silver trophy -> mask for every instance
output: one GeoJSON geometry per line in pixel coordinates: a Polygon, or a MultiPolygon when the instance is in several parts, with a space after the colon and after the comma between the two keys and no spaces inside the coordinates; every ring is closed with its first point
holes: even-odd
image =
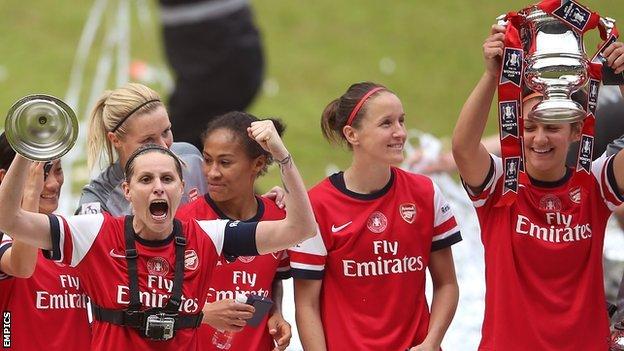
{"type": "Polygon", "coordinates": [[[58,98],[47,95],[37,94],[24,97],[18,101],[10,108],[5,121],[5,134],[10,145],[19,154],[33,161],[48,161],[60,158],[72,148],[76,141],[78,133],[78,122],[72,109],[58,98]]]}
{"type": "MultiPolygon", "coordinates": [[[[520,36],[524,47],[525,57],[524,81],[529,88],[544,95],[544,99],[529,112],[529,117],[543,123],[570,123],[583,120],[586,116],[585,108],[570,98],[572,94],[586,85],[589,77],[588,71],[589,59],[585,52],[582,32],[574,30],[557,18],[546,13],[536,6],[532,6],[517,13],[524,19],[520,27],[520,36]]],[[[588,13],[579,12],[570,14],[571,22],[583,23],[588,20],[588,13]]],[[[609,32],[613,27],[615,21],[609,18],[602,18],[599,23],[609,32]]],[[[497,17],[499,24],[506,24],[506,15],[497,17]]]]}

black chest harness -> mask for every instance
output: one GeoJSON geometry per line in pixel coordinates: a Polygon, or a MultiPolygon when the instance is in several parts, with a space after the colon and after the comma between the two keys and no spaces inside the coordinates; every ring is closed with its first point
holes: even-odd
{"type": "Polygon", "coordinates": [[[128,308],[124,310],[117,310],[102,308],[91,301],[94,320],[137,329],[142,337],[157,340],[168,340],[174,337],[176,329],[199,328],[203,316],[202,312],[192,315],[178,315],[181,304],[182,289],[184,274],[184,253],[186,245],[186,239],[182,232],[182,225],[178,220],[174,219],[173,231],[175,247],[175,262],[174,279],[171,296],[164,308],[157,307],[143,310],[140,302],[137,263],[138,255],[135,244],[135,235],[132,224],[133,216],[126,216],[124,224],[125,239],[126,247],[125,253],[129,280],[129,292],[130,300],[128,308]]]}

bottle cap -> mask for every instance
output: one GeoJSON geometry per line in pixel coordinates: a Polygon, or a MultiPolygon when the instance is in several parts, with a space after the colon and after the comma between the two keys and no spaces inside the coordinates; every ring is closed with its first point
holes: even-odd
{"type": "Polygon", "coordinates": [[[236,302],[241,303],[247,303],[248,299],[247,295],[246,295],[242,293],[237,293],[235,299],[236,302]]]}

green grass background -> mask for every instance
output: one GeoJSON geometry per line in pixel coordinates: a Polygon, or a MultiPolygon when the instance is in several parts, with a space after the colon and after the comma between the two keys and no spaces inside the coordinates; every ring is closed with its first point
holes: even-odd
{"type": "MultiPolygon", "coordinates": [[[[481,45],[497,15],[512,10],[517,10],[529,4],[525,1],[465,0],[412,1],[346,0],[281,1],[273,0],[252,1],[265,45],[268,64],[266,79],[279,87],[277,94],[260,93],[250,111],[260,116],[278,116],[287,122],[288,128],[285,139],[309,187],[324,177],[326,164],[333,163],[342,168],[349,166],[350,154],[344,149],[330,146],[322,137],[319,126],[320,113],[329,101],[342,94],[352,82],[371,80],[385,84],[401,98],[407,115],[407,126],[443,136],[450,134],[462,104],[483,70],[481,45]],[[382,59],[391,59],[395,64],[395,70],[389,74],[379,69],[382,59]]],[[[82,29],[92,1],[62,1],[42,0],[32,1],[0,0],[0,111],[6,111],[15,100],[29,93],[44,92],[62,97],[66,92],[73,60],[82,29]]],[[[140,29],[135,11],[132,20],[131,57],[156,65],[164,65],[157,18],[151,27],[140,29]]],[[[624,22],[624,2],[620,0],[591,0],[583,3],[594,10],[624,22]]],[[[99,51],[96,45],[91,56],[87,70],[85,87],[89,88],[99,51]]],[[[260,181],[262,189],[279,182],[277,172],[272,171],[260,181]]],[[[588,51],[593,52],[598,40],[596,30],[586,37],[588,51]]],[[[97,44],[102,42],[103,31],[99,31],[97,44]]],[[[492,120],[488,127],[491,132],[496,130],[492,120]]],[[[152,13],[156,14],[155,2],[151,2],[152,13]]],[[[115,1],[111,0],[109,21],[115,1]]],[[[108,86],[115,87],[112,79],[108,86]]]]}

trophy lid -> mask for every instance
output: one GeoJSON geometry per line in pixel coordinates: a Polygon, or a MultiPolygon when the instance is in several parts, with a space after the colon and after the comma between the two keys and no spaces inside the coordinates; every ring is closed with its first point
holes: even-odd
{"type": "Polygon", "coordinates": [[[19,100],[10,108],[5,121],[5,132],[8,142],[15,151],[25,157],[34,161],[45,161],[57,159],[66,154],[76,142],[78,131],[78,123],[74,112],[69,106],[56,97],[40,94],[26,96],[19,100]]]}

